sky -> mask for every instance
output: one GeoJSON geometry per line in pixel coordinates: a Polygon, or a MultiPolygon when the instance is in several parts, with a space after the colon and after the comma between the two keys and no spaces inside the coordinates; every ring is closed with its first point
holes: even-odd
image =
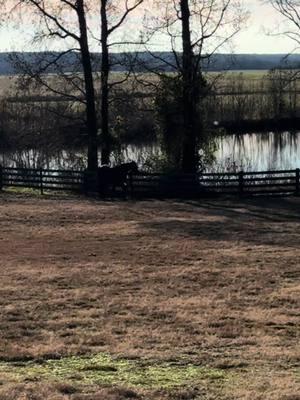
{"type": "Polygon", "coordinates": [[[295,48],[295,43],[289,39],[283,36],[273,35],[280,29],[279,27],[283,25],[284,21],[277,11],[275,11],[267,1],[253,0],[246,3],[247,8],[250,12],[250,16],[247,24],[247,28],[242,30],[235,39],[236,53],[287,53],[293,51],[295,48]]]}
{"type": "MultiPolygon", "coordinates": [[[[268,4],[263,2],[263,0],[243,0],[245,8],[249,9],[250,15],[246,27],[240,33],[236,35],[233,41],[233,49],[235,53],[287,53],[295,50],[295,45],[291,40],[284,37],[273,36],[267,33],[274,32],[282,22],[278,13],[268,4]]],[[[25,51],[40,50],[39,48],[30,44],[30,39],[32,35],[32,26],[29,22],[28,25],[23,26],[22,31],[13,25],[0,28],[0,51],[25,51]]],[[[167,42],[162,41],[158,36],[155,50],[169,50],[167,42]]],[[[224,52],[229,52],[227,48],[224,52]]]]}

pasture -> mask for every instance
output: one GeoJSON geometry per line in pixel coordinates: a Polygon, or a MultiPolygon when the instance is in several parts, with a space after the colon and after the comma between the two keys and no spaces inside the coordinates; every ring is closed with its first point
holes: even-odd
{"type": "MultiPolygon", "coordinates": [[[[220,89],[220,93],[231,89],[232,85],[236,85],[236,78],[242,79],[244,84],[243,88],[238,87],[236,89],[253,91],[254,92],[261,90],[261,87],[266,79],[269,71],[267,70],[228,70],[230,71],[209,72],[204,75],[207,77],[208,81],[215,82],[216,87],[220,89]]],[[[0,76],[0,98],[14,97],[17,90],[18,75],[13,76],[0,76]]],[[[158,81],[157,75],[149,73],[143,73],[138,76],[141,82],[150,82],[154,84],[158,81]]],[[[37,89],[26,94],[30,96],[50,96],[52,94],[41,88],[37,89]]],[[[48,79],[50,84],[61,88],[61,82],[58,76],[49,73],[48,79]]],[[[110,76],[110,81],[115,82],[122,81],[125,75],[124,73],[116,72],[112,72],[110,76]]],[[[140,85],[135,84],[139,92],[145,95],[149,94],[150,89],[144,86],[140,82],[140,85]]],[[[133,77],[128,79],[128,81],[123,84],[122,88],[129,91],[132,90],[133,77]]],[[[95,74],[96,89],[100,84],[100,78],[99,74],[95,74]]],[[[297,82],[297,89],[299,88],[299,84],[297,82]]]]}
{"type": "MultiPolygon", "coordinates": [[[[282,71],[270,74],[266,69],[259,71],[236,71],[210,72],[205,75],[210,89],[209,94],[204,100],[203,105],[205,112],[205,120],[209,122],[216,121],[232,121],[239,124],[245,120],[259,120],[285,118],[292,119],[299,115],[299,105],[300,81],[295,79],[295,71],[282,71]]],[[[17,90],[17,77],[0,77],[0,99],[7,99],[8,103],[2,105],[4,118],[7,113],[13,115],[17,114],[23,116],[26,110],[36,122],[36,126],[41,125],[39,117],[35,116],[39,109],[46,109],[51,105],[56,116],[60,107],[64,106],[72,118],[83,112],[81,101],[71,102],[67,94],[83,99],[81,91],[76,87],[81,87],[83,83],[82,78],[79,74],[73,77],[75,85],[75,89],[73,85],[57,75],[50,74],[45,79],[49,85],[57,90],[63,89],[64,96],[50,92],[47,88],[34,86],[24,91],[17,90]]],[[[111,120],[113,125],[118,116],[121,125],[117,128],[124,131],[130,131],[132,126],[136,126],[134,136],[140,138],[138,132],[145,131],[145,125],[140,121],[146,118],[149,131],[154,132],[153,121],[155,120],[153,99],[155,95],[155,88],[159,82],[156,74],[146,73],[141,73],[137,82],[133,76],[121,84],[114,87],[111,93],[112,102],[111,113],[111,120]]],[[[113,72],[110,77],[111,84],[124,80],[124,73],[113,72]]],[[[100,95],[101,87],[99,75],[95,74],[95,88],[98,97],[100,95]]],[[[6,128],[9,132],[11,128],[6,128]]]]}
{"type": "Polygon", "coordinates": [[[0,317],[0,400],[54,399],[91,400],[160,399],[167,400],[235,400],[299,400],[300,386],[300,261],[300,199],[296,198],[236,200],[108,202],[61,195],[56,198],[5,192],[0,195],[1,312],[0,317]]]}

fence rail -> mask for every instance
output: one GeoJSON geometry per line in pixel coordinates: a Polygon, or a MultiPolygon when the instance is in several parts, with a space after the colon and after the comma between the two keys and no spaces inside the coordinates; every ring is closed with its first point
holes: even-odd
{"type": "MultiPolygon", "coordinates": [[[[166,174],[142,172],[136,175],[131,176],[129,180],[129,185],[130,193],[135,197],[201,197],[219,194],[227,194],[243,196],[256,195],[278,194],[283,195],[289,194],[300,195],[300,169],[291,170],[269,171],[212,173],[194,174],[166,174]]],[[[65,191],[86,192],[86,175],[84,171],[48,169],[14,168],[0,167],[0,190],[4,187],[22,187],[38,189],[41,192],[53,190],[57,191],[61,190],[65,191]]],[[[118,191],[112,194],[118,194],[118,191]]]]}
{"type": "Polygon", "coordinates": [[[253,195],[278,194],[289,194],[300,195],[300,176],[299,169],[293,170],[272,171],[238,172],[214,173],[170,175],[142,173],[132,177],[132,192],[134,196],[141,197],[145,196],[162,197],[166,196],[175,197],[200,197],[218,194],[227,194],[243,196],[253,195]]]}
{"type": "Polygon", "coordinates": [[[2,167],[0,171],[0,183],[1,187],[24,187],[28,188],[39,189],[43,195],[44,190],[53,190],[57,191],[61,190],[68,191],[73,191],[82,192],[84,181],[84,175],[82,171],[64,170],[38,169],[2,167]]]}

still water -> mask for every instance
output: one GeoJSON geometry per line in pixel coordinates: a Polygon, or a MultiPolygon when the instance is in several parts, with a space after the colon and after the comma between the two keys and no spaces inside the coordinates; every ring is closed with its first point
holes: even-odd
{"type": "Polygon", "coordinates": [[[222,138],[219,142],[216,154],[216,163],[214,167],[218,166],[227,168],[234,164],[238,170],[243,169],[246,171],[257,171],[270,170],[291,169],[300,168],[300,132],[294,133],[287,132],[279,133],[268,132],[270,133],[262,133],[238,135],[229,135],[222,138]]]}
{"type": "MultiPolygon", "coordinates": [[[[300,132],[294,133],[287,132],[279,133],[268,132],[270,133],[258,133],[238,135],[227,135],[217,139],[217,149],[214,163],[208,167],[208,171],[233,171],[238,170],[253,171],[291,169],[300,168],[300,132]]],[[[84,151],[77,150],[75,151],[68,150],[46,153],[35,150],[22,151],[6,152],[0,154],[0,163],[4,166],[13,166],[37,168],[43,167],[48,168],[66,169],[71,168],[81,169],[85,167],[86,163],[86,156],[84,151]]],[[[134,160],[143,168],[147,164],[147,160],[158,158],[160,151],[158,144],[146,145],[127,145],[118,153],[113,154],[112,159],[113,163],[134,160]]]]}

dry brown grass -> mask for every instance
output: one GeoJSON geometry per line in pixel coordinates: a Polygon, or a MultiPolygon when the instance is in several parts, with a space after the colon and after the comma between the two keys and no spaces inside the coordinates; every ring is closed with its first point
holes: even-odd
{"type": "MultiPolygon", "coordinates": [[[[231,399],[298,400],[300,391],[300,280],[300,200],[296,198],[240,201],[234,200],[187,202],[166,201],[122,202],[97,201],[74,198],[39,198],[2,194],[0,200],[1,229],[0,237],[1,271],[0,302],[1,312],[0,359],[5,360],[47,359],[68,355],[106,352],[128,358],[137,357],[159,360],[188,360],[193,363],[230,371],[232,378],[222,389],[222,398],[231,399]]],[[[73,393],[71,388],[59,388],[50,384],[44,386],[44,395],[34,383],[17,386],[0,377],[1,385],[0,399],[110,399],[130,398],[115,389],[90,388],[90,393],[73,393]]],[[[191,392],[133,392],[144,398],[208,399],[213,391],[209,386],[201,396],[191,392]]]]}

